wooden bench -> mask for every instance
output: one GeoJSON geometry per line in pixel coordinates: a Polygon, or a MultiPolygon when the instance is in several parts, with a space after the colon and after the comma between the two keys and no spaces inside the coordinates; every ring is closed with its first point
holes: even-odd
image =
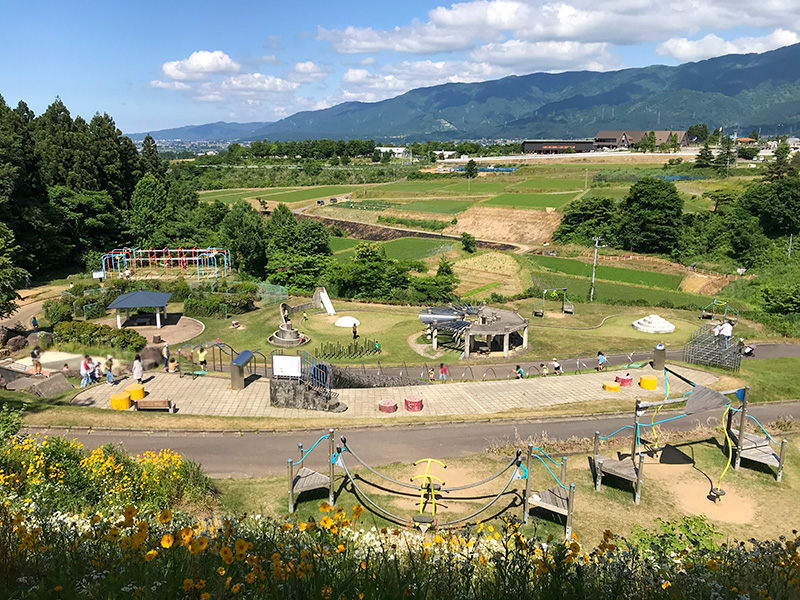
{"type": "Polygon", "coordinates": [[[147,410],[167,410],[171,413],[176,413],[176,406],[171,401],[164,399],[141,399],[136,402],[136,411],[147,410]]]}

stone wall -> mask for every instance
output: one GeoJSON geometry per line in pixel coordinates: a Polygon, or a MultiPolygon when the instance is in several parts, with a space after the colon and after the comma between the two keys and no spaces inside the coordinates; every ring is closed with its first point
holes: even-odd
{"type": "Polygon", "coordinates": [[[331,387],[335,389],[360,388],[374,388],[408,386],[425,385],[430,385],[429,381],[420,380],[408,377],[368,374],[364,374],[359,372],[347,371],[341,367],[331,366],[331,387]]]}
{"type": "Polygon", "coordinates": [[[280,379],[272,378],[270,381],[270,404],[277,407],[324,411],[328,411],[337,407],[337,403],[330,404],[324,394],[300,384],[294,379],[280,379]]]}

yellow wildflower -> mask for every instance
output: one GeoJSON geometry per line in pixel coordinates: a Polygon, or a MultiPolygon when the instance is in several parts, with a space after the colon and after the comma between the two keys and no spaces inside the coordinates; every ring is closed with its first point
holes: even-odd
{"type": "Polygon", "coordinates": [[[219,553],[223,561],[227,564],[231,564],[233,561],[233,553],[231,549],[227,546],[223,546],[219,553]]]}
{"type": "Polygon", "coordinates": [[[195,585],[195,589],[199,591],[201,591],[205,588],[206,582],[204,579],[200,579],[195,585]]]}
{"type": "Polygon", "coordinates": [[[322,512],[326,513],[330,512],[334,509],[333,508],[327,501],[323,501],[320,506],[320,512],[322,512]]]}
{"type": "Polygon", "coordinates": [[[236,594],[238,593],[240,589],[240,585],[238,584],[234,584],[231,588],[231,592],[234,594],[236,594]]]}
{"type": "Polygon", "coordinates": [[[220,566],[217,570],[217,571],[220,576],[224,576],[226,571],[224,567],[220,566]]]}
{"type": "Polygon", "coordinates": [[[326,585],[325,587],[324,585],[321,591],[321,595],[324,600],[330,600],[332,593],[332,589],[331,587],[326,585]]]}
{"type": "Polygon", "coordinates": [[[168,533],[163,535],[161,539],[161,546],[166,549],[171,548],[174,543],[174,536],[168,533]]]}
{"type": "Polygon", "coordinates": [[[205,592],[200,595],[200,600],[209,600],[211,596],[210,595],[208,592],[205,592]]]}
{"type": "Polygon", "coordinates": [[[194,588],[194,583],[193,579],[189,578],[188,578],[184,580],[183,585],[184,591],[189,591],[194,588]]]}
{"type": "Polygon", "coordinates": [[[358,519],[363,512],[364,511],[364,507],[360,505],[354,505],[352,511],[352,515],[353,519],[358,519]]]}
{"type": "Polygon", "coordinates": [[[149,550],[144,556],[145,561],[149,562],[156,558],[157,554],[157,550],[149,550]]]}

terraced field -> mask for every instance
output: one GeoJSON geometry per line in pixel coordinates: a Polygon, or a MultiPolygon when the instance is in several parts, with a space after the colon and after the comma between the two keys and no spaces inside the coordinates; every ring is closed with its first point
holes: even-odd
{"type": "MultiPolygon", "coordinates": [[[[679,289],[683,275],[654,272],[617,267],[598,265],[596,271],[596,279],[624,283],[669,289],[679,289]]],[[[579,260],[546,256],[536,256],[528,256],[531,262],[547,269],[566,274],[584,277],[591,277],[592,265],[579,260]]]]}
{"type": "Polygon", "coordinates": [[[518,189],[522,189],[565,190],[582,190],[585,186],[585,179],[568,179],[532,178],[519,182],[510,187],[518,189]]]}
{"type": "Polygon", "coordinates": [[[300,188],[277,187],[272,188],[246,189],[231,189],[203,191],[199,192],[199,200],[207,202],[213,202],[217,200],[227,204],[232,204],[239,200],[250,198],[260,197],[264,199],[268,196],[286,193],[300,188]]]}
{"type": "Polygon", "coordinates": [[[422,200],[396,206],[396,210],[419,212],[425,212],[443,214],[456,214],[466,210],[474,204],[469,201],[438,199],[436,200],[422,200]]]}
{"type": "Polygon", "coordinates": [[[525,208],[540,209],[550,207],[557,208],[565,204],[574,199],[577,194],[567,192],[565,193],[538,194],[520,193],[502,193],[487,200],[482,204],[493,206],[501,206],[513,208],[525,208]]]}
{"type": "MultiPolygon", "coordinates": [[[[382,243],[388,258],[399,260],[420,260],[450,251],[455,243],[449,241],[412,237],[405,237],[382,243]]],[[[332,238],[331,248],[335,253],[334,247],[346,250],[333,255],[336,260],[343,263],[349,262],[353,254],[353,249],[345,249],[349,246],[343,241],[354,242],[350,248],[363,240],[351,240],[347,238],[332,238]],[[338,240],[335,244],[332,240],[338,240]]]]}

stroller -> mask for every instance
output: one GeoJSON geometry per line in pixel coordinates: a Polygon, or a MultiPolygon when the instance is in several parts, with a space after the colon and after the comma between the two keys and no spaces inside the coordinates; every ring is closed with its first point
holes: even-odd
{"type": "Polygon", "coordinates": [[[755,347],[749,344],[746,344],[743,338],[739,338],[738,347],[739,354],[743,357],[751,358],[755,358],[755,347]]]}

